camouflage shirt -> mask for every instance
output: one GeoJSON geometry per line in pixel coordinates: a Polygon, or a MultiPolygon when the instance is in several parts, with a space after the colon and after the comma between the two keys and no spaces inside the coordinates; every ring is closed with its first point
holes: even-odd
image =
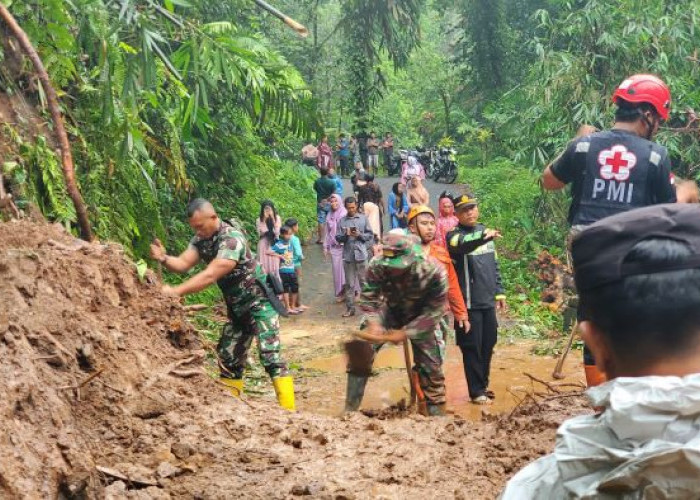
{"type": "Polygon", "coordinates": [[[236,261],[237,265],[231,272],[220,279],[217,283],[222,292],[231,312],[237,313],[244,312],[250,308],[255,301],[266,297],[258,281],[265,282],[265,274],[250,249],[241,227],[235,227],[227,221],[222,221],[219,229],[211,238],[203,239],[196,236],[191,239],[189,246],[197,251],[200,259],[207,264],[217,258],[236,261]]]}
{"type": "Polygon", "coordinates": [[[384,257],[378,257],[371,260],[368,266],[365,286],[358,301],[358,306],[367,319],[378,319],[386,329],[400,329],[405,327],[407,336],[412,339],[427,332],[433,332],[444,314],[448,287],[447,275],[442,265],[421,253],[407,270],[405,274],[398,277],[392,273],[392,268],[386,265],[384,257]]]}

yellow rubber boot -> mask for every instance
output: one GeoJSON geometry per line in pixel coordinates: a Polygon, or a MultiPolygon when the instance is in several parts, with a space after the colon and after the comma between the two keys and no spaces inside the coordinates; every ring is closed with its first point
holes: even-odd
{"type": "Polygon", "coordinates": [[[231,393],[235,397],[240,397],[243,393],[243,379],[220,378],[219,382],[227,388],[231,393]]]}
{"type": "Polygon", "coordinates": [[[291,411],[295,411],[295,402],[293,382],[293,378],[290,376],[284,376],[282,377],[276,377],[272,379],[279,404],[281,407],[291,411]]]}

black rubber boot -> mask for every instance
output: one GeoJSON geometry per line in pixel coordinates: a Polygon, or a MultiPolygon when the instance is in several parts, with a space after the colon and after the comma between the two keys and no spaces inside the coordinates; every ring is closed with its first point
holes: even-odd
{"type": "Polygon", "coordinates": [[[360,376],[348,373],[345,408],[345,412],[357,411],[359,408],[363,398],[368,377],[364,376],[360,376]]]}
{"type": "Polygon", "coordinates": [[[428,416],[445,416],[446,414],[445,408],[445,404],[434,404],[428,403],[427,406],[427,412],[428,416]]]}

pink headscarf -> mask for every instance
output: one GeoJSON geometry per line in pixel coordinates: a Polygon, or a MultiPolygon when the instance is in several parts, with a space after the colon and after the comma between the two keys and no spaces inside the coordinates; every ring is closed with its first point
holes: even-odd
{"type": "Polygon", "coordinates": [[[454,207],[453,203],[450,207],[443,207],[443,200],[452,200],[448,197],[442,197],[439,201],[439,216],[436,222],[437,224],[435,238],[435,242],[446,247],[446,237],[448,233],[458,225],[458,220],[454,213],[454,207]]]}
{"type": "Polygon", "coordinates": [[[326,219],[326,231],[324,243],[324,250],[328,250],[332,247],[336,247],[340,245],[335,238],[336,237],[338,224],[341,219],[347,215],[347,211],[344,206],[342,199],[338,194],[333,194],[329,199],[330,202],[337,200],[339,204],[339,208],[334,211],[331,209],[326,219]]]}

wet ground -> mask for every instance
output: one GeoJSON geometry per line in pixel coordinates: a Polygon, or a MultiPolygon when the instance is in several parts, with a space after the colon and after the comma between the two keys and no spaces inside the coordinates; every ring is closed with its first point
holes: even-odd
{"type": "MultiPolygon", "coordinates": [[[[302,270],[301,289],[302,301],[311,308],[302,315],[283,319],[282,338],[286,358],[295,362],[299,371],[296,382],[298,409],[328,415],[340,414],[343,408],[345,393],[345,359],[341,344],[359,325],[359,317],[341,318],[345,305],[336,303],[333,297],[331,267],[330,261],[325,260],[320,246],[310,242],[304,246],[305,260],[302,270]]],[[[527,391],[541,391],[545,387],[538,382],[533,382],[529,375],[547,382],[554,382],[551,374],[557,359],[531,354],[534,341],[500,339],[494,354],[491,376],[491,388],[496,394],[495,404],[488,406],[476,406],[469,401],[460,351],[453,338],[448,341],[447,358],[445,365],[448,410],[471,419],[479,419],[483,412],[494,414],[509,411],[517,405],[527,391]]],[[[362,408],[382,409],[408,398],[409,389],[402,346],[385,345],[378,355],[374,367],[375,374],[369,381],[362,408]]],[[[565,379],[556,382],[560,383],[581,384],[585,381],[579,353],[573,352],[568,358],[564,368],[565,379]]],[[[438,195],[446,188],[456,194],[465,186],[437,184],[427,180],[426,185],[431,195],[431,205],[436,208],[438,195]]],[[[389,191],[396,178],[378,180],[384,194],[389,191]]],[[[350,192],[349,182],[345,182],[345,195],[350,192]]],[[[513,322],[509,317],[501,317],[500,322],[513,322]]]]}

